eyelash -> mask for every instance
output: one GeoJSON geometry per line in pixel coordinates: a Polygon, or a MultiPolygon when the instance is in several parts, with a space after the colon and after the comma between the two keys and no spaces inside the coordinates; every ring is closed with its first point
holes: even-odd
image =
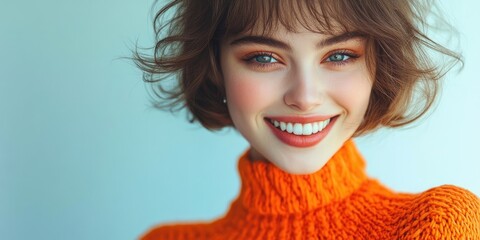
{"type": "MultiPolygon", "coordinates": [[[[273,56],[274,54],[270,52],[257,52],[250,54],[245,57],[244,60],[247,64],[251,65],[256,68],[261,69],[267,69],[272,67],[277,64],[282,63],[278,59],[273,56]],[[276,62],[268,63],[262,63],[255,61],[255,57],[256,58],[261,56],[267,56],[275,60],[276,60],[276,62]]],[[[329,63],[327,64],[332,64],[335,66],[342,66],[356,60],[356,59],[360,57],[360,55],[354,53],[348,50],[338,50],[329,54],[327,58],[321,62],[329,63]],[[344,57],[349,57],[345,60],[337,61],[328,61],[328,59],[336,55],[341,55],[344,57]]]]}

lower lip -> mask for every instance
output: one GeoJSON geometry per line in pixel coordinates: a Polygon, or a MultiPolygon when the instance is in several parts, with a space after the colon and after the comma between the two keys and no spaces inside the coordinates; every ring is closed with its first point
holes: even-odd
{"type": "Polygon", "coordinates": [[[265,119],[266,124],[268,125],[278,139],[284,143],[291,146],[296,147],[304,148],[313,146],[317,144],[324,139],[331,129],[336,121],[338,117],[335,117],[331,119],[329,124],[321,131],[317,133],[310,135],[295,135],[281,130],[277,128],[267,119],[265,119]]]}

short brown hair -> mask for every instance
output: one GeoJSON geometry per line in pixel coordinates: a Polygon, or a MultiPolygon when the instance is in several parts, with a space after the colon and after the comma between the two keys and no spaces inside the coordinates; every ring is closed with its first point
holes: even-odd
{"type": "Polygon", "coordinates": [[[293,32],[298,24],[313,32],[332,34],[339,31],[352,31],[361,32],[367,39],[367,66],[373,78],[373,86],[368,108],[363,121],[355,135],[366,133],[381,126],[392,127],[404,126],[423,116],[433,104],[439,88],[438,80],[457,62],[462,62],[460,55],[442,46],[431,39],[422,31],[428,27],[426,19],[432,8],[432,1],[398,0],[375,0],[368,1],[348,0],[212,0],[175,0],[161,8],[154,18],[154,28],[157,40],[152,57],[134,51],[134,61],[144,72],[144,81],[151,83],[157,100],[154,105],[162,109],[178,110],[186,106],[190,113],[190,122],[198,121],[208,129],[213,130],[232,125],[226,105],[222,101],[225,95],[219,60],[219,46],[222,39],[257,28],[263,29],[264,34],[270,34],[280,25],[293,32]],[[450,64],[434,64],[428,52],[438,52],[451,58],[450,64]],[[166,88],[166,80],[177,82],[172,87],[166,88]],[[311,18],[316,19],[315,24],[311,24],[311,18]],[[177,78],[170,78],[172,74],[177,78]]]}

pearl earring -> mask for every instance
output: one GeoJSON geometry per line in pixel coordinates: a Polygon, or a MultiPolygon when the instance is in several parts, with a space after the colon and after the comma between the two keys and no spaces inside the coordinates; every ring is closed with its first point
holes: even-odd
{"type": "Polygon", "coordinates": [[[227,101],[226,98],[223,98],[223,102],[225,105],[227,101]]]}

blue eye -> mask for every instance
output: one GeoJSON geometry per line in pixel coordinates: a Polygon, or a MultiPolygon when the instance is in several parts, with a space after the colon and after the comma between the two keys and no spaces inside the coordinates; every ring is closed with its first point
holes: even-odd
{"type": "Polygon", "coordinates": [[[257,62],[262,64],[266,64],[278,62],[277,60],[270,55],[264,54],[260,54],[262,55],[256,55],[251,59],[257,62]]]}
{"type": "Polygon", "coordinates": [[[331,55],[327,58],[327,60],[325,61],[332,62],[342,62],[347,60],[351,58],[352,57],[348,55],[343,53],[335,53],[331,55]]]}
{"type": "Polygon", "coordinates": [[[282,64],[281,60],[278,60],[275,54],[271,52],[255,52],[246,56],[243,59],[248,66],[252,69],[256,71],[260,71],[263,72],[273,70],[277,68],[282,64]]]}

